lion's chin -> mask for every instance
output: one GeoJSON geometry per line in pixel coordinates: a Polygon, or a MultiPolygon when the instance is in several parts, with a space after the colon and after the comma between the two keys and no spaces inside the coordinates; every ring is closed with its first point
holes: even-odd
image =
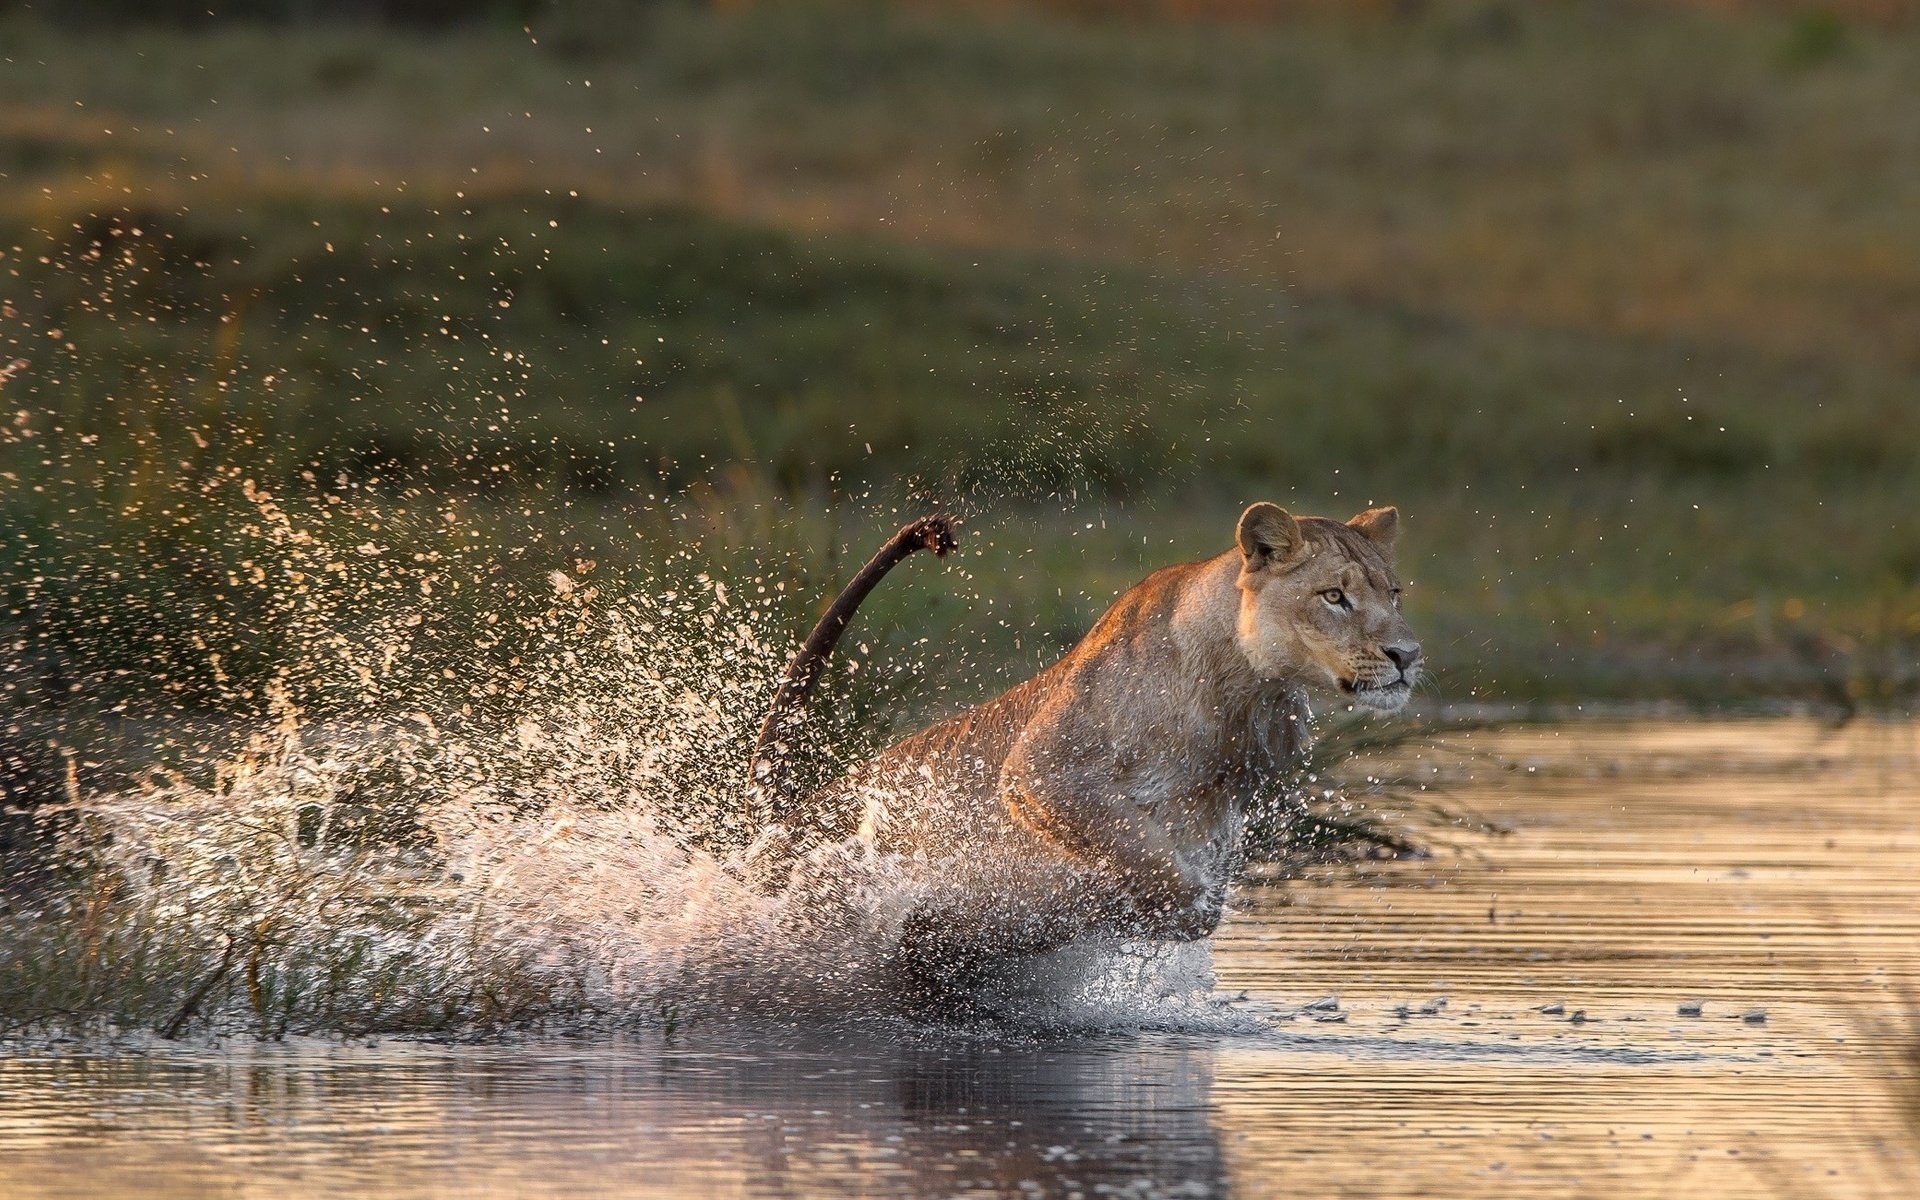
{"type": "Polygon", "coordinates": [[[1355,681],[1341,680],[1341,689],[1356,705],[1380,712],[1397,712],[1405,706],[1411,694],[1411,686],[1405,679],[1382,685],[1370,685],[1355,681]]]}

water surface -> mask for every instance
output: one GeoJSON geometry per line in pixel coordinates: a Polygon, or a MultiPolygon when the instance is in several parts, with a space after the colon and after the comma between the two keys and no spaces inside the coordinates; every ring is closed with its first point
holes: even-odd
{"type": "Polygon", "coordinates": [[[1184,1196],[1560,1195],[1909,1196],[1920,1168],[1912,1074],[1902,1075],[1903,981],[1920,980],[1920,731],[1911,725],[1759,722],[1582,724],[1475,735],[1472,758],[1440,760],[1458,780],[1446,798],[1511,828],[1502,838],[1458,834],[1456,851],[1247,890],[1217,941],[1215,965],[1223,993],[1248,995],[1221,1021],[1168,1016],[1167,1029],[1046,1034],[859,1021],[825,1028],[693,1020],[669,1036],[477,1046],[416,1043],[34,1048],[0,1060],[0,1195],[28,1200],[77,1196],[879,1195],[1184,1196]]]}

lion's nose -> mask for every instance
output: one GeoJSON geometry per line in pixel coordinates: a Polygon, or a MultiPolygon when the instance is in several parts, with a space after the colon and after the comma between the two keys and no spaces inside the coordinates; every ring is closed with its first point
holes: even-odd
{"type": "Polygon", "coordinates": [[[1418,643],[1385,644],[1381,649],[1394,665],[1403,673],[1420,660],[1420,647],[1418,643]]]}

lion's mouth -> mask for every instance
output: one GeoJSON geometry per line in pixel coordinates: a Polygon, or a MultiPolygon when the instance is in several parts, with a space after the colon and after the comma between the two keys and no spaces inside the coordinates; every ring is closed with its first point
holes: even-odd
{"type": "Polygon", "coordinates": [[[1340,689],[1354,698],[1356,702],[1371,708],[1396,709],[1405,704],[1411,692],[1411,683],[1404,676],[1388,682],[1374,683],[1358,679],[1339,679],[1340,689]]]}

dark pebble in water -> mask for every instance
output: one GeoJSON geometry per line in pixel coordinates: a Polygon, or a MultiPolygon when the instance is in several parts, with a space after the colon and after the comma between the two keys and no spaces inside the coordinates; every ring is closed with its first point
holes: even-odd
{"type": "Polygon", "coordinates": [[[1689,1017],[1699,1017],[1703,1014],[1704,1000],[1692,1000],[1680,1003],[1677,1010],[1678,1015],[1689,1017]]]}
{"type": "Polygon", "coordinates": [[[1767,1014],[1765,1008],[1756,1008],[1741,1015],[1741,1021],[1750,1024],[1762,1024],[1766,1022],[1767,1014]]]}

